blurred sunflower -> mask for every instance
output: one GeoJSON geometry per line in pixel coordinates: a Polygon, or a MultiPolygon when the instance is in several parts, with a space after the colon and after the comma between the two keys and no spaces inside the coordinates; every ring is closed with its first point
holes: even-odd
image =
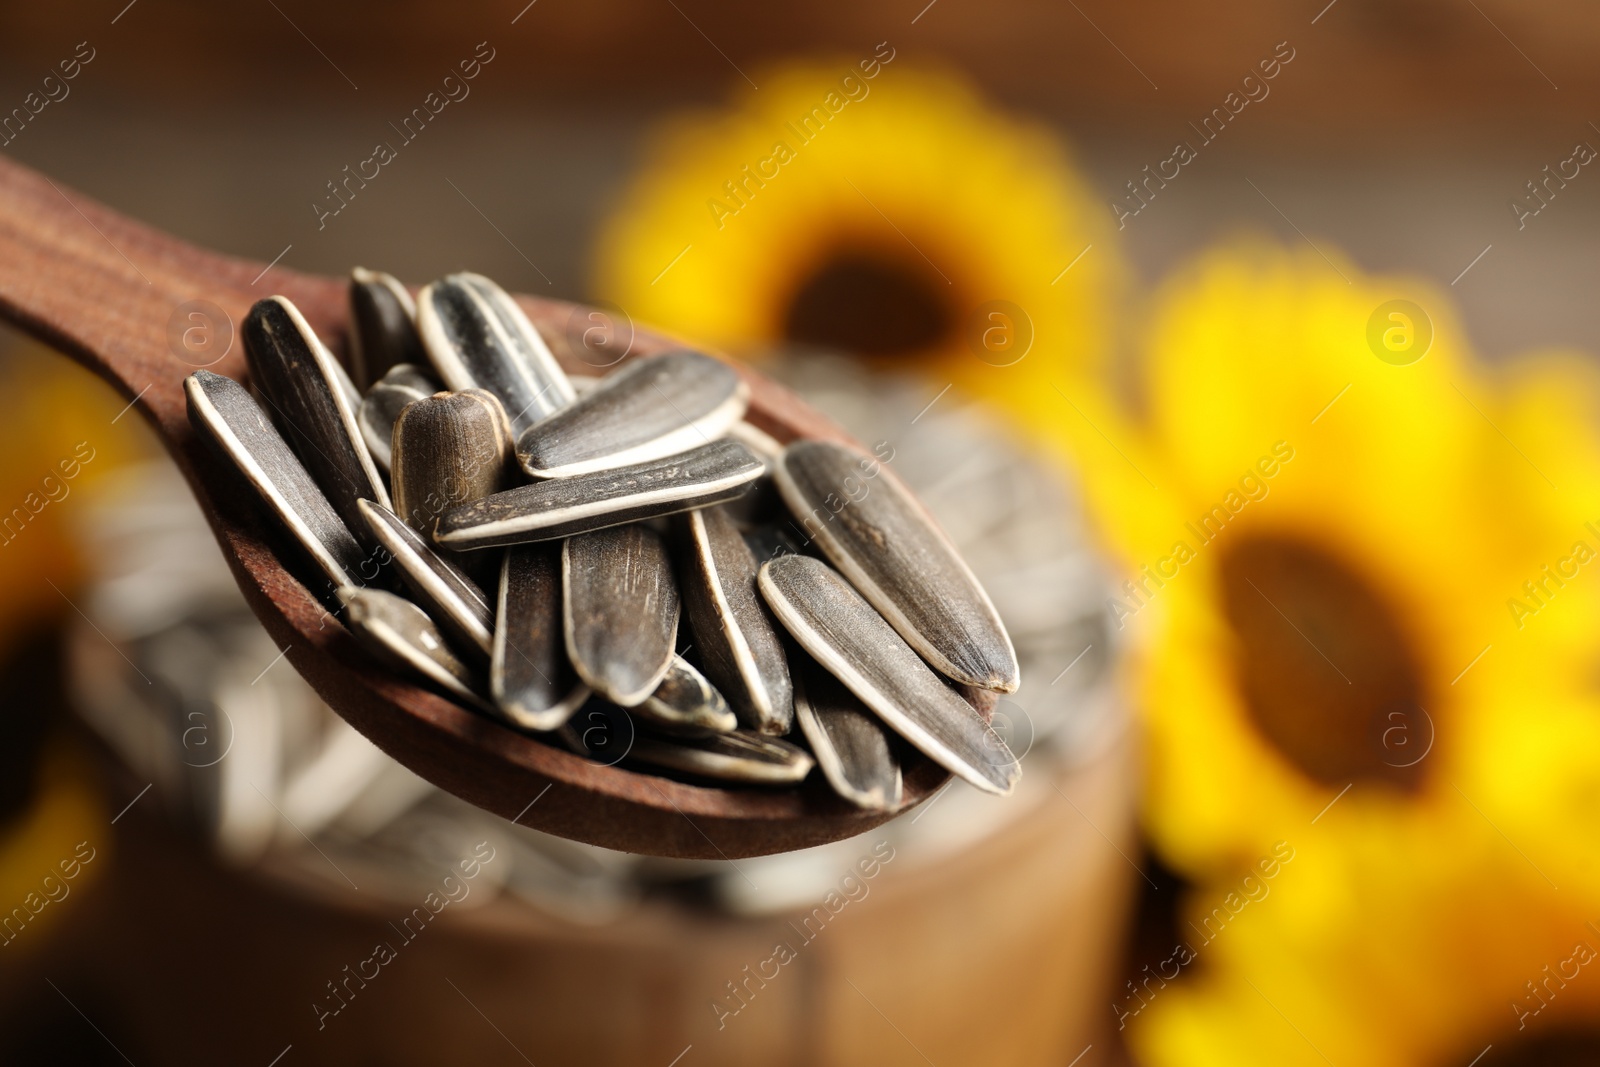
{"type": "Polygon", "coordinates": [[[1124,1019],[1128,1042],[1146,1067],[1238,1067],[1242,1065],[1404,1067],[1573,1067],[1600,1063],[1600,932],[1576,896],[1547,884],[1496,832],[1467,808],[1444,817],[1334,809],[1337,814],[1297,835],[1301,846],[1274,879],[1253,890],[1251,903],[1220,929],[1210,916],[1225,894],[1199,891],[1189,908],[1188,971],[1171,983],[1148,982],[1124,1019]]]}
{"type": "MultiPolygon", "coordinates": [[[[1551,753],[1579,743],[1594,764],[1597,716],[1560,710],[1586,704],[1600,628],[1600,580],[1546,583],[1534,616],[1510,610],[1507,600],[1530,595],[1552,566],[1568,574],[1578,541],[1600,549],[1585,508],[1600,500],[1600,457],[1588,379],[1560,360],[1527,364],[1502,384],[1474,365],[1447,300],[1418,282],[1362,276],[1352,265],[1248,244],[1211,252],[1167,288],[1157,306],[1144,372],[1144,416],[1119,463],[1090,463],[1084,473],[1096,513],[1134,572],[1110,611],[1147,640],[1141,683],[1150,743],[1146,822],[1161,854],[1189,876],[1225,876],[1303,830],[1334,802],[1400,812],[1482,809],[1484,817],[1506,818],[1521,788],[1545,773],[1551,753]],[[1380,358],[1384,330],[1405,322],[1420,359],[1380,358]],[[1410,302],[1402,320],[1389,318],[1397,300],[1410,302]]],[[[1537,807],[1522,802],[1530,849],[1587,865],[1595,853],[1568,822],[1537,829],[1537,807]]],[[[1580,779],[1591,792],[1600,781],[1592,769],[1580,779]]]]}
{"type": "MultiPolygon", "coordinates": [[[[52,667],[31,657],[23,636],[73,612],[68,599],[81,572],[67,524],[77,496],[133,453],[149,447],[149,436],[136,418],[117,419],[124,402],[88,372],[39,347],[0,336],[0,391],[21,401],[0,425],[0,604],[0,659],[32,672],[52,667]]],[[[10,910],[0,938],[14,953],[31,954],[43,948],[61,927],[51,903],[99,879],[109,862],[87,863],[111,847],[105,831],[109,817],[91,765],[72,744],[47,735],[51,708],[37,706],[26,691],[10,694],[17,718],[0,759],[5,780],[0,792],[0,898],[10,910]]]]}
{"type": "Polygon", "coordinates": [[[1002,396],[1008,409],[1047,429],[1059,416],[1059,399],[1050,384],[1095,372],[1107,351],[1119,270],[1107,233],[1107,218],[1050,134],[986,106],[954,77],[907,67],[884,45],[872,59],[788,66],[759,76],[760,90],[745,107],[683,119],[664,131],[606,229],[597,255],[596,290],[635,318],[725,350],[752,355],[779,345],[827,347],[910,369],[978,396],[1002,396]]]}
{"type": "Polygon", "coordinates": [[[65,501],[116,468],[123,459],[151,447],[149,434],[137,416],[118,418],[124,402],[89,372],[39,346],[0,340],[0,390],[23,401],[0,425],[0,573],[0,649],[32,621],[72,610],[50,583],[68,591],[80,572],[63,522],[74,505],[65,501]]]}

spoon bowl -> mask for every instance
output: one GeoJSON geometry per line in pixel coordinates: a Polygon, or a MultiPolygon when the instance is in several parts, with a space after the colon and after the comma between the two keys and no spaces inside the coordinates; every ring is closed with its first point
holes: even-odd
{"type": "MultiPolygon", "coordinates": [[[[490,720],[385,669],[373,660],[299,576],[310,576],[286,535],[260,520],[258,503],[190,428],[182,381],[197,368],[247,379],[237,327],[254,301],[278,293],[293,301],[326,344],[349,365],[347,280],[311,275],[206,251],[119,215],[37,172],[0,159],[0,318],[89,368],[116,388],[153,426],[188,481],[251,608],[286,657],[331,708],[390,756],[449,793],[515,822],[571,839],[620,850],[668,857],[730,859],[800,849],[859,834],[898,814],[860,810],[837,796],[817,774],[796,788],[776,790],[703,786],[596,763],[490,720]]],[[[596,326],[630,359],[645,358],[674,346],[667,337],[618,325],[610,312],[521,295],[516,298],[568,372],[602,374],[606,362],[583,343],[596,326]]],[[[777,384],[740,366],[752,394],[747,420],[782,443],[803,437],[847,441],[843,431],[777,384]]],[[[905,766],[903,812],[937,792],[951,776],[919,756],[905,766]]],[[[993,694],[968,696],[986,717],[993,712],[993,694]]]]}

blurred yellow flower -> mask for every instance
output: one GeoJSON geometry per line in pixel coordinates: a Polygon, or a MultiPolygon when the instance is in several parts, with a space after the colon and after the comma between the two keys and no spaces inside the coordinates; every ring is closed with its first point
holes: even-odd
{"type": "Polygon", "coordinates": [[[595,289],[635,319],[729,351],[752,354],[778,344],[821,345],[907,366],[975,395],[1003,396],[1009,409],[1048,429],[1060,416],[1062,401],[1050,385],[1095,372],[1108,349],[1119,272],[1104,207],[1092,198],[1051,134],[986,106],[959,79],[910,67],[882,45],[873,56],[785,67],[756,76],[761,90],[733,110],[683,119],[665,130],[605,231],[598,255],[595,289]]]}
{"type": "Polygon", "coordinates": [[[135,412],[118,417],[125,403],[89,372],[36,345],[12,342],[0,355],[0,389],[19,401],[14,414],[0,423],[0,563],[0,648],[33,620],[57,617],[73,610],[50,583],[69,593],[78,572],[64,522],[74,506],[69,499],[110,471],[131,454],[150,447],[150,437],[135,412]]]}
{"type": "Polygon", "coordinates": [[[1126,1039],[1146,1067],[1325,1067],[1569,1067],[1600,1062],[1600,928],[1576,895],[1553,888],[1469,808],[1445,816],[1384,812],[1358,804],[1298,833],[1295,857],[1237,918],[1212,936],[1222,893],[1197,890],[1180,930],[1190,948],[1187,972],[1175,981],[1147,980],[1121,1010],[1126,1039]]]}
{"type": "MultiPolygon", "coordinates": [[[[1084,472],[1097,514],[1133,572],[1110,611],[1145,640],[1140,681],[1151,740],[1146,821],[1161,853],[1190,876],[1225,876],[1310,826],[1333,804],[1372,806],[1395,814],[1416,809],[1517,822],[1530,852],[1582,867],[1596,854],[1571,821],[1538,829],[1536,808],[1518,796],[1562,748],[1581,743],[1588,764],[1600,763],[1596,715],[1587,703],[1600,627],[1600,567],[1587,568],[1600,554],[1600,449],[1589,404],[1600,394],[1569,360],[1530,361],[1500,382],[1473,362],[1448,299],[1414,280],[1369,277],[1315,253],[1241,244],[1209,254],[1167,287],[1158,303],[1143,371],[1143,425],[1128,432],[1123,461],[1088,463],[1084,472]]],[[[1591,766],[1581,778],[1592,810],[1600,778],[1591,766]]]]}

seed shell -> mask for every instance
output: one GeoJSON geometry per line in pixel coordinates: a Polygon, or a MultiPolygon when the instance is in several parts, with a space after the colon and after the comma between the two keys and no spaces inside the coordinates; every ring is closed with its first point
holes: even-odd
{"type": "Polygon", "coordinates": [[[707,506],[738,497],[762,472],[761,462],[739,443],[721,440],[673,457],[631,467],[525,485],[447,510],[440,518],[433,536],[438,544],[458,551],[557,538],[707,506]]]}
{"type": "Polygon", "coordinates": [[[738,725],[736,716],[721,693],[697,670],[680,656],[674,656],[666,675],[650,696],[632,710],[638,720],[663,732],[692,737],[733,731],[738,725]]]}
{"type": "Polygon", "coordinates": [[[759,580],[762,594],[780,622],[811,655],[891,727],[937,763],[982,790],[1001,795],[1009,794],[1021,773],[1020,764],[1000,736],[967,703],[933,673],[911,648],[856,590],[823,561],[807,556],[785,555],[763,565],[759,580]]]}
{"type": "Polygon", "coordinates": [[[231,379],[202,369],[184,381],[189,417],[197,432],[223,453],[321,569],[335,588],[351,584],[363,563],[365,553],[309,473],[247,390],[231,379]]]}
{"type": "Polygon", "coordinates": [[[432,395],[440,390],[440,386],[423,367],[412,364],[400,364],[389,369],[382,379],[373,385],[358,406],[358,420],[364,440],[376,464],[387,473],[391,467],[391,455],[394,425],[405,406],[412,402],[432,395]]]}
{"type": "Polygon", "coordinates": [[[387,273],[357,267],[352,272],[348,295],[353,328],[351,332],[351,377],[359,389],[366,389],[385,376],[394,366],[425,363],[426,355],[415,325],[416,307],[411,295],[395,277],[387,273]]]}
{"type": "Polygon", "coordinates": [[[400,596],[377,589],[346,586],[339,590],[351,632],[379,659],[394,668],[423,677],[453,697],[478,710],[493,712],[493,707],[479,695],[480,678],[448,646],[434,623],[421,608],[400,596]]]}
{"type": "Polygon", "coordinates": [[[504,407],[515,436],[572,401],[576,393],[542,339],[514,303],[497,285],[478,275],[453,274],[431,284],[420,293],[417,324],[430,359],[448,388],[458,391],[481,387],[495,395],[504,407]]]}
{"type": "Polygon", "coordinates": [[[395,425],[391,475],[396,512],[413,528],[431,537],[438,517],[451,507],[476,501],[507,488],[516,476],[504,414],[496,398],[485,390],[471,389],[457,393],[443,393],[419,399],[404,407],[395,425]]]}
{"type": "Polygon", "coordinates": [[[753,784],[782,785],[798,783],[806,777],[814,765],[812,757],[796,745],[774,738],[741,731],[735,731],[698,739],[666,740],[643,735],[636,737],[629,752],[629,759],[698,776],[753,784]]]}
{"type": "Polygon", "coordinates": [[[560,548],[555,543],[512,547],[506,551],[502,569],[490,675],[490,691],[493,701],[507,719],[523,729],[546,731],[561,727],[589,696],[589,689],[581,684],[565,652],[560,548]]]}
{"type": "Polygon", "coordinates": [[[319,340],[296,307],[285,297],[275,296],[257,302],[246,316],[241,332],[252,380],[275,424],[357,540],[365,540],[366,528],[357,505],[364,498],[390,507],[390,499],[382,477],[367,448],[355,414],[354,388],[343,368],[319,340]]]}
{"type": "Polygon", "coordinates": [[[883,723],[845,686],[815,663],[804,663],[796,670],[795,715],[825,777],[839,794],[864,809],[890,811],[898,809],[903,802],[901,768],[883,723]]]}
{"type": "Polygon", "coordinates": [[[452,647],[475,659],[487,663],[493,644],[494,617],[487,597],[477,584],[451,562],[434,551],[430,544],[389,510],[369,501],[361,501],[361,509],[372,535],[391,557],[405,586],[414,599],[452,640],[452,647]]]}
{"type": "Polygon", "coordinates": [[[666,547],[660,535],[645,526],[634,524],[569,537],[562,548],[563,624],[567,652],[582,681],[598,694],[623,708],[641,704],[659,685],[673,662],[680,608],[679,596],[666,547]]]}
{"type": "Polygon", "coordinates": [[[524,471],[536,478],[558,478],[634,465],[680,453],[720,437],[741,418],[748,404],[748,387],[730,366],[697,352],[679,351],[628,363],[571,404],[520,434],[516,445],[524,471]]]}
{"type": "Polygon", "coordinates": [[[860,452],[830,442],[807,440],[788,446],[774,475],[785,501],[827,557],[918,653],[939,671],[959,683],[1010,693],[1021,683],[1013,645],[989,597],[950,542],[917,501],[877,461],[860,452]]]}
{"type": "Polygon", "coordinates": [[[682,578],[680,582],[685,612],[705,672],[727,699],[745,726],[761,733],[780,736],[789,733],[794,718],[793,693],[788,664],[782,644],[757,589],[758,562],[725,508],[711,507],[687,513],[680,518],[682,578]]]}

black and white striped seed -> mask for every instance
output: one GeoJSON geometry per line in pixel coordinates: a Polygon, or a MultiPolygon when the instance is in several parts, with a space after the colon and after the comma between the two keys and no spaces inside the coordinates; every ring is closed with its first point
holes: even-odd
{"type": "Polygon", "coordinates": [[[345,619],[352,633],[374,656],[390,668],[421,677],[457,700],[475,709],[492,713],[494,709],[481,695],[481,678],[453,652],[432,620],[423,609],[400,596],[378,589],[347,586],[338,591],[345,610],[345,619]]]}
{"type": "Polygon", "coordinates": [[[251,378],[267,412],[341,518],[358,539],[365,542],[366,529],[357,504],[365,498],[390,507],[391,502],[382,477],[367,448],[356,417],[357,395],[346,371],[319,340],[297,308],[286,297],[276,296],[257,301],[245,318],[241,332],[251,378]]]}
{"type": "Polygon", "coordinates": [[[798,746],[779,739],[742,731],[734,731],[697,739],[685,738],[668,740],[641,734],[635,738],[627,756],[631,760],[696,776],[755,785],[790,785],[803,781],[814,765],[812,757],[798,746]]]}
{"type": "Polygon", "coordinates": [[[725,439],[676,456],[630,467],[520,486],[476,502],[451,508],[441,516],[433,536],[439,545],[459,551],[558,538],[708,506],[738,497],[762,473],[761,463],[740,444],[725,439]]]}
{"type": "Polygon", "coordinates": [[[485,390],[471,389],[455,393],[442,393],[416,400],[403,409],[394,427],[391,478],[396,513],[413,528],[431,537],[438,518],[452,508],[479,500],[508,488],[517,476],[511,457],[506,419],[497,399],[485,390]]]}
{"type": "Polygon", "coordinates": [[[452,274],[425,287],[418,300],[417,326],[432,364],[450,389],[458,391],[481,387],[495,395],[504,407],[515,437],[549,415],[571,403],[576,393],[546,345],[516,303],[491,281],[475,274],[452,274]]]}
{"type": "Polygon", "coordinates": [[[845,685],[814,662],[795,664],[795,716],[824,776],[840,795],[863,809],[893,811],[903,804],[902,772],[885,725],[845,685]]]}
{"type": "Polygon", "coordinates": [[[489,601],[481,587],[453,563],[436,552],[426,540],[391,511],[370,501],[361,501],[361,509],[372,535],[388,554],[412,599],[423,608],[452,642],[452,647],[468,658],[487,663],[492,650],[495,620],[489,601]]]}
{"type": "Polygon", "coordinates": [[[837,678],[890,727],[939,764],[985,792],[1009,795],[1021,773],[1020,762],[978,712],[927,667],[917,653],[848,582],[824,562],[809,556],[786,555],[764,564],[760,573],[760,591],[780,622],[813,658],[837,678]]]}
{"type": "Polygon", "coordinates": [[[304,548],[335,588],[355,583],[367,555],[309,473],[247,390],[235,380],[201,369],[185,379],[185,390],[189,418],[197,433],[220,451],[294,538],[304,548]]]}
{"type": "Polygon", "coordinates": [[[1001,692],[1013,692],[1021,682],[1013,645],[990,599],[965,562],[925,510],[876,459],[848,447],[819,440],[805,440],[786,447],[774,476],[792,513],[826,556],[919,654],[944,675],[960,683],[1001,692]]]}
{"type": "Polygon", "coordinates": [[[561,727],[589,696],[589,689],[581,683],[567,655],[563,623],[563,600],[561,586],[561,550],[558,544],[538,544],[507,548],[502,567],[490,675],[490,695],[504,717],[524,730],[547,731],[561,727]]]}
{"type": "Polygon", "coordinates": [[[352,272],[348,295],[352,327],[350,335],[351,377],[358,389],[367,390],[397,365],[424,363],[426,355],[415,325],[416,306],[411,294],[392,274],[357,267],[352,272]]]}
{"type": "Polygon", "coordinates": [[[679,736],[698,737],[733,731],[739,725],[736,717],[721,693],[697,670],[681,656],[674,656],[666,674],[654,691],[640,704],[631,709],[639,722],[661,732],[679,736]]]}
{"type": "Polygon", "coordinates": [[[788,664],[780,638],[757,589],[758,563],[725,507],[714,506],[686,513],[678,519],[682,594],[685,616],[705,672],[727,700],[745,726],[760,733],[779,736],[789,733],[794,720],[793,692],[788,664]]]}
{"type": "Polygon", "coordinates": [[[709,356],[685,350],[633,361],[602,380],[579,399],[518,435],[517,455],[526,473],[537,478],[558,478],[635,465],[684,452],[722,437],[742,416],[748,404],[748,387],[730,366],[709,356]]]}
{"type": "Polygon", "coordinates": [[[414,364],[400,364],[389,369],[382,379],[372,385],[358,407],[358,422],[365,442],[376,464],[387,473],[391,468],[391,455],[394,426],[405,406],[412,402],[432,395],[440,390],[439,384],[424,367],[414,364]]]}
{"type": "Polygon", "coordinates": [[[622,707],[634,707],[647,699],[665,677],[674,657],[680,609],[679,595],[666,546],[661,536],[646,526],[631,524],[568,537],[562,551],[563,627],[567,652],[580,678],[597,694],[622,707]]]}

